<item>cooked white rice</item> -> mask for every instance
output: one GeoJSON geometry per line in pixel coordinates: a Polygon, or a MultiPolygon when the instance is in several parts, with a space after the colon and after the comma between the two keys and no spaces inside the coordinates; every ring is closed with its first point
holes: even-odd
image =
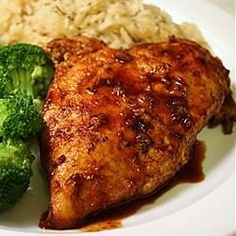
{"type": "Polygon", "coordinates": [[[0,0],[0,44],[9,44],[19,42],[26,42],[36,44],[43,45],[52,39],[60,37],[81,35],[99,38],[115,48],[126,48],[136,43],[145,42],[157,42],[165,40],[172,35],[182,38],[190,38],[198,42],[203,45],[206,45],[200,32],[194,24],[185,23],[181,25],[175,24],[167,13],[155,6],[143,4],[142,0],[44,0],[0,0]]]}

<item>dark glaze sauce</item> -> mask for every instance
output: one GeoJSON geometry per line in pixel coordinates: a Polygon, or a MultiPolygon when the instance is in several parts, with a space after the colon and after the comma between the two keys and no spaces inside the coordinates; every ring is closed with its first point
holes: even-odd
{"type": "Polygon", "coordinates": [[[85,226],[80,229],[81,231],[88,232],[92,232],[99,231],[107,229],[117,228],[122,227],[122,220],[136,213],[139,209],[148,204],[152,204],[160,197],[169,190],[179,184],[184,183],[197,183],[203,181],[205,177],[202,168],[202,163],[205,157],[206,148],[204,143],[200,141],[196,141],[193,147],[191,154],[191,159],[179,172],[170,182],[158,191],[150,196],[146,198],[140,199],[116,208],[109,210],[107,210],[105,214],[98,216],[92,220],[85,226]]]}

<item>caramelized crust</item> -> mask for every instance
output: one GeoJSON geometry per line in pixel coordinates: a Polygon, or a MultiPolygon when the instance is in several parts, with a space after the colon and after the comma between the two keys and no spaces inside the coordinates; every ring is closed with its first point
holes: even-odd
{"type": "MultiPolygon", "coordinates": [[[[209,52],[195,43],[188,41],[172,39],[168,42],[157,44],[153,43],[139,45],[125,51],[111,49],[95,39],[79,38],[61,39],[50,42],[47,49],[51,54],[56,66],[55,78],[48,92],[47,100],[43,112],[45,126],[41,139],[41,151],[42,161],[48,173],[50,193],[50,201],[47,215],[42,220],[40,225],[46,228],[65,229],[81,226],[89,216],[108,208],[116,206],[132,199],[139,198],[151,193],[172,178],[176,173],[189,159],[189,151],[198,133],[208,122],[213,117],[219,115],[224,99],[231,96],[228,75],[229,71],[224,68],[220,60],[211,56],[209,52]]],[[[230,110],[235,109],[234,101],[230,110]]]]}

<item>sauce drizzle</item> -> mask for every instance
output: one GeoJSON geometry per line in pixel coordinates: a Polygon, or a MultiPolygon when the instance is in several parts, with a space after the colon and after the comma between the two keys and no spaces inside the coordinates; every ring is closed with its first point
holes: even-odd
{"type": "Polygon", "coordinates": [[[150,196],[146,198],[141,199],[131,202],[119,207],[112,209],[106,211],[105,214],[101,214],[97,216],[90,221],[89,221],[87,225],[79,229],[84,232],[94,232],[109,229],[118,228],[122,227],[122,220],[132,215],[144,206],[149,204],[153,204],[156,200],[169,190],[179,184],[184,183],[198,183],[204,180],[205,176],[202,167],[202,163],[205,157],[206,148],[204,142],[200,141],[196,141],[192,148],[190,161],[186,164],[168,184],[158,191],[150,196]]]}

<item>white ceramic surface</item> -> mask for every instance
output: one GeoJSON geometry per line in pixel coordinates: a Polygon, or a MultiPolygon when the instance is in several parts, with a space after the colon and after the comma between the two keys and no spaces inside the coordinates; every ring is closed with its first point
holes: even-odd
{"type": "MultiPolygon", "coordinates": [[[[235,143],[235,132],[230,136],[223,135],[219,127],[215,129],[204,129],[198,137],[205,142],[207,147],[207,156],[203,164],[204,172],[207,175],[205,181],[197,184],[183,184],[176,187],[167,192],[153,204],[145,206],[136,213],[124,221],[124,227],[120,229],[116,229],[98,233],[91,233],[91,235],[124,235],[124,233],[130,235],[139,235],[140,231],[148,235],[177,235],[176,226],[186,221],[185,214],[189,217],[188,210],[194,207],[194,205],[199,206],[198,200],[208,195],[213,197],[208,199],[214,199],[214,191],[221,184],[225,182],[222,195],[222,199],[227,199],[233,203],[232,197],[228,195],[227,191],[232,194],[232,184],[234,180],[233,176],[228,182],[227,179],[234,171],[235,143]],[[165,230],[161,227],[162,223],[167,225],[165,230]],[[173,227],[168,227],[168,219],[170,223],[173,227]]],[[[235,89],[234,50],[234,18],[229,14],[205,0],[192,1],[186,0],[148,0],[145,2],[157,4],[161,6],[170,13],[176,22],[187,21],[194,22],[199,26],[212,48],[215,54],[221,58],[226,66],[231,70],[231,79],[235,89]]],[[[51,234],[74,234],[83,235],[78,230],[64,231],[43,231],[37,226],[41,213],[46,209],[47,203],[47,193],[44,178],[43,180],[39,161],[34,163],[34,175],[32,179],[30,189],[14,208],[0,216],[0,235],[35,235],[43,233],[47,235],[51,234]]],[[[206,227],[206,223],[209,219],[204,216],[197,218],[203,212],[208,212],[206,208],[209,205],[209,210],[214,211],[212,215],[225,214],[225,218],[230,221],[232,217],[232,211],[228,215],[224,212],[217,212],[224,209],[218,205],[213,209],[211,208],[212,200],[209,203],[199,207],[199,211],[195,211],[192,216],[198,219],[200,222],[193,222],[189,225],[182,225],[187,229],[181,232],[181,235],[201,235],[193,233],[204,231],[199,231],[204,224],[207,234],[200,234],[209,236],[214,235],[224,236],[224,234],[218,234],[223,227],[225,232],[231,233],[231,225],[226,224],[219,227],[218,231],[206,227]]],[[[230,208],[229,201],[228,204],[223,203],[230,208]]],[[[90,236],[90,233],[85,234],[90,236]]]]}

